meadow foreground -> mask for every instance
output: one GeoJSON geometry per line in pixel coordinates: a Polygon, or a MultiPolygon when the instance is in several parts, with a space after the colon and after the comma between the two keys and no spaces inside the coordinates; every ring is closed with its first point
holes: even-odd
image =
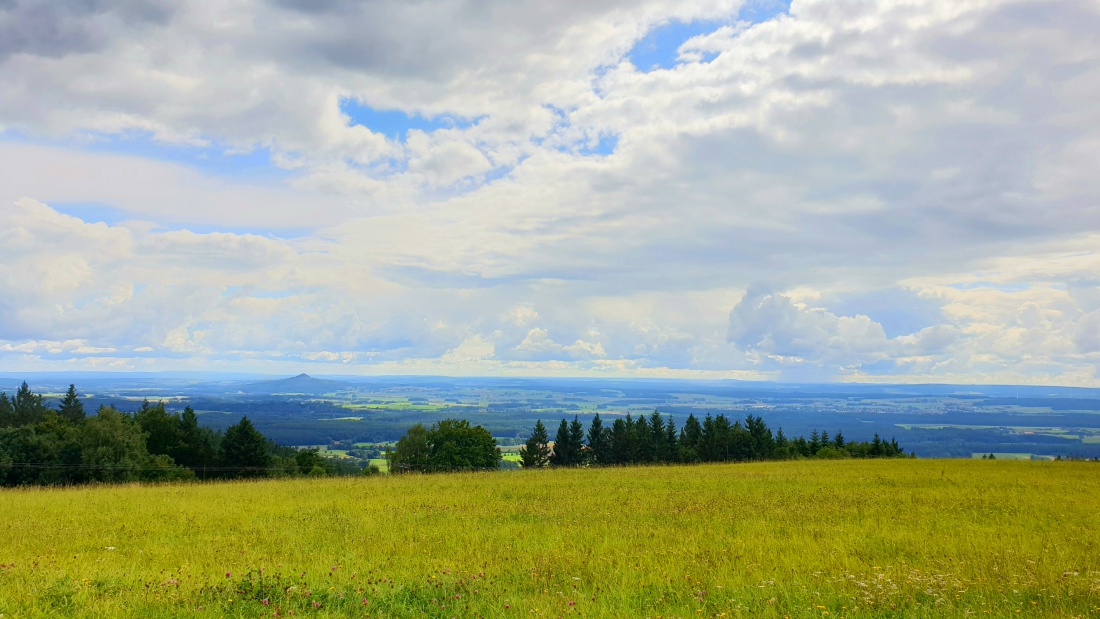
{"type": "Polygon", "coordinates": [[[807,617],[1100,616],[1100,466],[1093,463],[911,460],[883,461],[847,460],[722,465],[438,475],[0,491],[0,616],[5,617],[548,617],[807,617]]]}

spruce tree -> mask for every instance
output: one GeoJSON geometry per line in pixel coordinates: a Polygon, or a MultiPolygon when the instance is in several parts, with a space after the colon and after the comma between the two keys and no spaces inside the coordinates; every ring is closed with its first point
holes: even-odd
{"type": "Polygon", "coordinates": [[[625,415],[624,424],[625,431],[623,443],[623,464],[632,464],[638,462],[639,448],[639,440],[637,428],[630,412],[625,415]]]}
{"type": "MultiPolygon", "coordinates": [[[[714,456],[717,461],[727,461],[735,458],[733,441],[734,429],[730,424],[724,414],[719,414],[714,421],[714,433],[715,437],[714,446],[714,456]]],[[[743,432],[738,422],[737,429],[739,432],[743,432]]]]}
{"type": "Polygon", "coordinates": [[[49,410],[44,403],[44,396],[35,393],[30,390],[28,384],[24,381],[12,399],[14,418],[14,425],[19,426],[37,424],[44,420],[46,414],[49,410]]]}
{"type": "Polygon", "coordinates": [[[717,440],[715,424],[713,416],[708,413],[704,419],[698,447],[696,448],[701,461],[708,462],[717,460],[717,440]]]}
{"type": "Polygon", "coordinates": [[[271,461],[267,440],[252,424],[247,416],[243,416],[238,424],[231,426],[226,430],[221,442],[220,457],[220,464],[228,471],[229,476],[248,477],[258,477],[265,476],[271,461]]]}
{"type": "Polygon", "coordinates": [[[607,435],[598,412],[591,422],[587,437],[588,451],[588,456],[589,462],[595,465],[603,465],[608,464],[609,453],[608,452],[608,440],[607,435]]]}
{"type": "Polygon", "coordinates": [[[878,433],[874,433],[873,440],[868,454],[872,457],[880,457],[884,455],[884,443],[878,433]]]}
{"type": "Polygon", "coordinates": [[[653,461],[658,462],[669,462],[669,457],[665,435],[665,426],[664,421],[660,413],[655,410],[650,416],[650,420],[649,425],[654,444],[653,455],[653,461]]]}
{"type": "Polygon", "coordinates": [[[573,466],[578,466],[583,464],[584,452],[584,429],[577,415],[570,424],[569,429],[570,447],[571,451],[570,456],[570,461],[573,466]]]}
{"type": "Polygon", "coordinates": [[[693,462],[699,459],[700,442],[702,437],[702,429],[698,419],[690,413],[680,434],[680,459],[684,462],[693,462]]]}
{"type": "Polygon", "coordinates": [[[555,442],[550,460],[551,465],[556,466],[568,466],[572,465],[571,456],[573,451],[570,442],[570,436],[568,422],[563,418],[556,433],[555,442]]]}
{"type": "Polygon", "coordinates": [[[632,454],[632,449],[630,433],[627,422],[622,418],[616,418],[612,424],[610,433],[609,450],[611,455],[609,464],[621,465],[630,463],[632,454]]]}
{"type": "Polygon", "coordinates": [[[216,455],[214,433],[208,428],[199,427],[196,412],[188,405],[180,416],[178,424],[178,442],[174,451],[168,453],[177,464],[188,467],[200,478],[206,478],[208,468],[214,466],[216,455]]]}
{"type": "Polygon", "coordinates": [[[79,399],[74,385],[70,384],[69,388],[59,406],[59,415],[63,418],[74,423],[79,423],[85,421],[85,414],[82,401],[79,399]]]}
{"type": "Polygon", "coordinates": [[[782,429],[783,428],[778,428],[775,437],[775,448],[773,454],[776,459],[787,459],[790,455],[788,446],[789,443],[782,429]]]}
{"type": "Polygon", "coordinates": [[[674,420],[670,415],[665,428],[665,435],[666,451],[669,462],[675,462],[679,461],[679,451],[678,436],[674,420]]]}
{"type": "Polygon", "coordinates": [[[5,393],[0,393],[0,428],[10,427],[16,424],[15,423],[14,404],[5,393]]]}
{"type": "Polygon", "coordinates": [[[754,416],[750,415],[746,417],[746,429],[750,435],[752,452],[750,459],[758,460],[771,459],[776,448],[776,441],[771,431],[760,416],[754,416]]]}
{"type": "Polygon", "coordinates": [[[547,431],[541,420],[538,420],[535,426],[531,436],[526,442],[524,448],[521,452],[521,459],[523,468],[541,468],[547,466],[549,452],[547,431]]]}
{"type": "Polygon", "coordinates": [[[843,449],[845,446],[845,440],[841,431],[839,429],[834,436],[833,441],[837,449],[843,449]]]}
{"type": "Polygon", "coordinates": [[[650,463],[655,461],[655,456],[656,446],[651,428],[645,415],[639,415],[634,424],[634,429],[636,437],[636,461],[642,463],[650,463]]]}

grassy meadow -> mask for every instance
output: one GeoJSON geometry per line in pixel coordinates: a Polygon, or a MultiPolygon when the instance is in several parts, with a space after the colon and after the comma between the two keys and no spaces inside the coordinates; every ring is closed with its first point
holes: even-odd
{"type": "Polygon", "coordinates": [[[846,460],[698,466],[265,481],[209,484],[0,490],[0,617],[519,617],[936,617],[993,616],[1100,617],[1100,465],[1090,463],[950,460],[846,460]]]}

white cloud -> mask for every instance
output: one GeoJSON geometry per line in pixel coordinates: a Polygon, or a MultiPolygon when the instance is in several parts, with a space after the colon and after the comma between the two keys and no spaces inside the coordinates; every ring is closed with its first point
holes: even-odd
{"type": "Polygon", "coordinates": [[[1095,94],[1100,92],[1100,10],[1093,1],[794,0],[789,15],[759,24],[736,23],[737,2],[451,2],[413,9],[404,2],[232,2],[216,4],[56,3],[36,14],[22,1],[0,7],[0,125],[8,130],[0,156],[0,365],[27,362],[180,364],[187,354],[208,363],[290,368],[296,363],[414,371],[591,373],[702,372],[851,380],[1008,380],[1097,383],[1100,207],[1094,170],[1100,127],[1095,94]],[[642,73],[624,55],[653,27],[696,18],[728,24],[680,45],[678,66],[642,73]],[[270,152],[270,174],[251,177],[137,155],[105,154],[150,141],[186,152],[270,152]],[[342,99],[423,118],[461,118],[453,127],[397,134],[355,124],[339,107],[342,99]],[[97,204],[115,209],[109,226],[62,215],[97,204]],[[618,140],[612,153],[590,153],[600,137],[618,140]]]}

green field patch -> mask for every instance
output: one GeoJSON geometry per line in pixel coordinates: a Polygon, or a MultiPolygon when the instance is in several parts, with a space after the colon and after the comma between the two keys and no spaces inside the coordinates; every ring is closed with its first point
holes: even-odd
{"type": "MultiPolygon", "coordinates": [[[[1041,455],[1037,454],[1012,452],[1013,453],[992,452],[994,456],[997,460],[1015,460],[1019,461],[1030,460],[1054,460],[1054,456],[1041,455]]],[[[984,456],[988,456],[989,452],[984,453],[973,453],[971,458],[980,459],[984,456]]]]}
{"type": "Polygon", "coordinates": [[[1100,536],[1096,536],[1095,511],[1100,484],[1096,463],[947,460],[849,460],[306,479],[153,486],[0,490],[0,612],[7,617],[285,617],[480,617],[500,619],[571,617],[837,618],[918,617],[1095,617],[1100,604],[1100,536]]]}

